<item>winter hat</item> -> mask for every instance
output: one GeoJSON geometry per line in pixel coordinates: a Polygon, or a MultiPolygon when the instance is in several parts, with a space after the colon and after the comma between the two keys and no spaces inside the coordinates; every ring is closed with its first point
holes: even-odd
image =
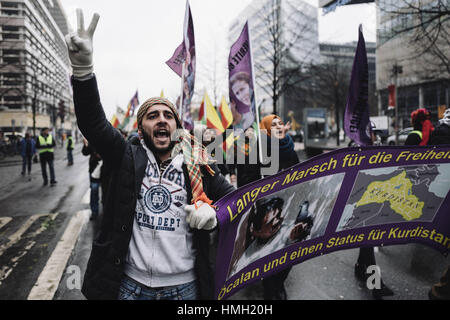
{"type": "Polygon", "coordinates": [[[142,125],[142,121],[149,108],[157,104],[162,104],[168,106],[174,114],[177,125],[177,129],[176,143],[172,151],[172,156],[181,152],[183,153],[184,159],[190,179],[190,183],[192,191],[192,202],[197,206],[196,202],[199,200],[211,204],[212,202],[206,195],[203,190],[202,177],[200,166],[205,166],[209,174],[213,176],[215,173],[213,169],[209,166],[210,161],[207,154],[206,150],[196,138],[189,134],[187,130],[182,129],[182,124],[175,106],[167,99],[159,97],[155,97],[147,100],[140,107],[137,114],[137,119],[138,127],[142,125]]]}
{"type": "Polygon", "coordinates": [[[159,97],[154,97],[145,101],[140,107],[137,114],[137,119],[138,127],[140,127],[142,123],[142,121],[149,108],[157,104],[162,104],[168,106],[174,114],[177,125],[177,128],[182,128],[182,124],[177,111],[175,107],[168,99],[159,97]]]}

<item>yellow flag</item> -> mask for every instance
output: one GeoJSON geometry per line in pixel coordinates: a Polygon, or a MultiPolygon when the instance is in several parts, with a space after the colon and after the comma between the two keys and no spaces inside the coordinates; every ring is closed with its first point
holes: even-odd
{"type": "Polygon", "coordinates": [[[204,97],[206,113],[206,120],[207,118],[206,124],[208,128],[213,128],[220,132],[221,133],[225,131],[220,118],[215,108],[212,104],[206,92],[205,93],[205,97],[204,97]]]}
{"type": "Polygon", "coordinates": [[[226,101],[225,97],[223,95],[222,97],[221,104],[219,108],[222,124],[225,129],[229,127],[233,122],[233,116],[230,108],[226,101]]]}

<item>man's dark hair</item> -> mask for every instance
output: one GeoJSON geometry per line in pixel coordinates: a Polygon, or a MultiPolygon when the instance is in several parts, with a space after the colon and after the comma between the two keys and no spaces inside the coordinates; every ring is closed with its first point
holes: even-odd
{"type": "Polygon", "coordinates": [[[277,197],[273,197],[275,198],[263,199],[263,200],[256,203],[254,213],[252,217],[251,218],[251,223],[253,223],[253,226],[255,230],[260,230],[262,226],[263,222],[265,216],[269,211],[278,209],[281,211],[283,207],[284,203],[284,199],[277,197]]]}

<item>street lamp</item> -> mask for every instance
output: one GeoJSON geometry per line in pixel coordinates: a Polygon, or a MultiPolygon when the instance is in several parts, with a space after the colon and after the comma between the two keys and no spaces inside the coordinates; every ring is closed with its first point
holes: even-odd
{"type": "Polygon", "coordinates": [[[402,74],[403,72],[402,66],[396,64],[393,66],[392,70],[392,74],[394,79],[394,83],[395,107],[395,144],[398,145],[399,139],[399,125],[398,120],[399,122],[398,115],[398,108],[399,110],[398,101],[398,92],[397,88],[398,84],[398,74],[402,74]]]}

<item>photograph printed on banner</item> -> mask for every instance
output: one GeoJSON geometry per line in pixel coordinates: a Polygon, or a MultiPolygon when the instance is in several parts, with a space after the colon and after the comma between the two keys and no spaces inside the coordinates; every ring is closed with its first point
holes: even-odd
{"type": "Polygon", "coordinates": [[[228,273],[229,278],[253,262],[297,242],[316,238],[324,234],[344,177],[343,173],[323,177],[299,184],[260,199],[243,215],[239,223],[228,273]]]}

